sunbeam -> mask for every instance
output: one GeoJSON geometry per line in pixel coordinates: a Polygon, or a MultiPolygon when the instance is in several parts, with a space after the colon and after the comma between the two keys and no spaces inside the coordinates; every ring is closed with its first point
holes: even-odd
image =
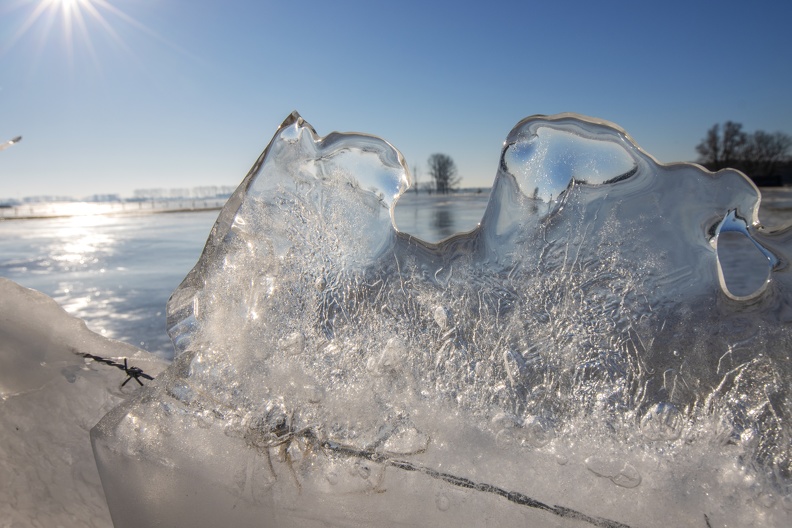
{"type": "Polygon", "coordinates": [[[98,68],[99,62],[95,42],[97,38],[106,38],[136,62],[138,62],[132,49],[119,34],[118,30],[125,26],[129,26],[155,40],[184,55],[191,55],[183,49],[175,45],[118,7],[105,0],[43,0],[27,1],[21,0],[4,11],[29,10],[19,26],[0,48],[0,56],[7,54],[15,47],[20,45],[23,38],[30,37],[35,40],[36,48],[39,54],[51,40],[56,39],[68,62],[72,63],[79,52],[85,53],[98,68]]]}

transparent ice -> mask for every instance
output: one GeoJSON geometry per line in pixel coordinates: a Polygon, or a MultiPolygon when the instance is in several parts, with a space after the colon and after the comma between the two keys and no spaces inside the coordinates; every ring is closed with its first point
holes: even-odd
{"type": "Polygon", "coordinates": [[[768,231],[758,224],[759,190],[743,175],[735,171],[708,172],[692,164],[660,165],[613,124],[570,114],[531,117],[519,122],[506,139],[488,207],[477,229],[431,245],[394,227],[392,210],[410,178],[402,155],[385,141],[368,135],[334,133],[321,138],[298,114],[289,116],[219,216],[201,258],[168,303],[168,327],[178,355],[169,369],[135,398],[110,412],[92,431],[93,447],[116,528],[131,526],[786,526],[792,521],[792,447],[790,443],[790,230],[768,231]]]}

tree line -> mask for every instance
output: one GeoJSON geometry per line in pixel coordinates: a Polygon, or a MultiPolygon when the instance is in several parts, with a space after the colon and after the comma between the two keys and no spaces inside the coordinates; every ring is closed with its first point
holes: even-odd
{"type": "Polygon", "coordinates": [[[697,161],[707,168],[714,171],[726,168],[736,169],[755,179],[766,179],[774,176],[781,167],[790,163],[789,151],[792,146],[792,137],[782,132],[769,133],[759,129],[752,133],[745,132],[741,123],[726,121],[723,125],[715,124],[707,131],[706,135],[696,147],[699,157],[697,161]]]}

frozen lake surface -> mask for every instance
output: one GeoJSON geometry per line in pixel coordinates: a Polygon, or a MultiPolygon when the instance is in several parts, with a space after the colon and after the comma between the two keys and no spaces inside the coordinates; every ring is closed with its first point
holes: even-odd
{"type": "MultiPolygon", "coordinates": [[[[218,210],[160,214],[114,214],[0,221],[0,276],[40,291],[55,299],[69,313],[84,320],[90,329],[106,337],[126,342],[165,358],[172,358],[172,346],[165,330],[165,306],[168,298],[199,258],[218,210]]],[[[436,241],[461,231],[473,229],[482,217],[489,193],[450,195],[409,193],[401,198],[396,210],[397,224],[400,229],[430,241],[436,241]]]]}

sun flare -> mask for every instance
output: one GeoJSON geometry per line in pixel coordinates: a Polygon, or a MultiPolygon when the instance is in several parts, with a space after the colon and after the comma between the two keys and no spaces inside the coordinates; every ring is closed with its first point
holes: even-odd
{"type": "Polygon", "coordinates": [[[29,10],[12,36],[0,48],[0,57],[18,44],[23,37],[30,36],[35,40],[40,53],[51,40],[59,41],[57,47],[59,53],[66,53],[67,59],[72,60],[78,51],[87,53],[98,65],[98,59],[94,41],[99,37],[106,39],[125,52],[131,54],[131,50],[115,30],[122,25],[132,26],[143,33],[159,38],[155,33],[107,0],[39,0],[35,2],[20,2],[17,8],[29,10]]]}

